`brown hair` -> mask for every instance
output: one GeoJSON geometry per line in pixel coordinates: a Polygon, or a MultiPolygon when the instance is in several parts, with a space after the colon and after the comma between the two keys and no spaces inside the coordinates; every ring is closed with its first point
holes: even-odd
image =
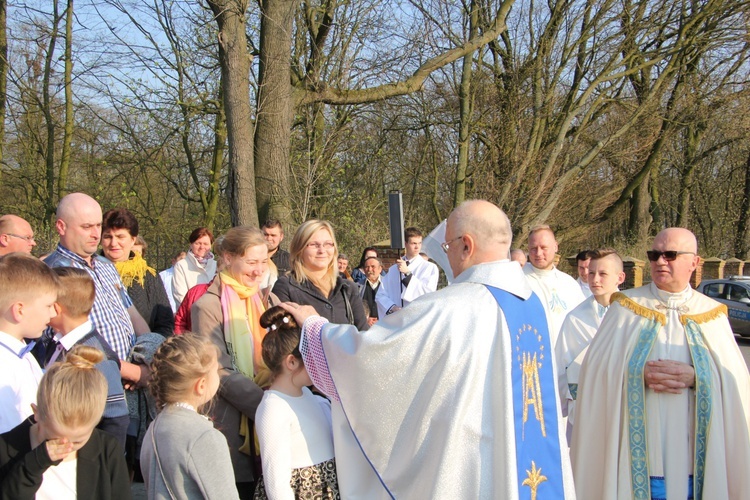
{"type": "Polygon", "coordinates": [[[418,228],[414,227],[408,227],[407,229],[406,227],[404,234],[405,236],[404,241],[408,243],[409,239],[415,237],[423,237],[423,234],[418,228]]]}
{"type": "Polygon", "coordinates": [[[298,282],[302,282],[310,279],[305,270],[302,260],[302,254],[308,243],[315,233],[321,229],[326,229],[329,233],[334,244],[331,261],[328,266],[327,272],[323,279],[331,290],[335,288],[338,275],[337,260],[334,256],[338,255],[338,248],[333,228],[330,222],[316,219],[311,219],[299,226],[292,239],[289,250],[290,256],[291,273],[298,282]]]}
{"type": "Polygon", "coordinates": [[[269,370],[275,375],[281,372],[283,360],[290,354],[301,360],[301,355],[299,351],[299,346],[301,331],[293,316],[279,306],[274,306],[263,313],[260,318],[260,325],[268,330],[262,342],[262,358],[269,370]]]}
{"type": "Polygon", "coordinates": [[[195,228],[191,233],[189,237],[189,241],[191,244],[204,236],[208,236],[212,244],[214,241],[214,237],[212,232],[208,228],[204,227],[195,228]]]}
{"type": "Polygon", "coordinates": [[[39,418],[51,420],[67,427],[74,427],[88,424],[100,420],[105,408],[108,390],[107,380],[95,365],[104,360],[105,356],[100,350],[89,346],[78,345],[68,352],[64,361],[53,363],[42,377],[37,394],[37,405],[39,418]]]}
{"type": "Polygon", "coordinates": [[[151,365],[151,375],[150,390],[157,403],[157,407],[161,409],[164,405],[180,402],[197,379],[208,375],[210,366],[218,353],[218,348],[208,339],[195,333],[186,332],[181,335],[167,338],[159,347],[154,355],[151,365]]]}
{"type": "Polygon", "coordinates": [[[102,227],[102,232],[115,229],[124,229],[128,231],[132,237],[137,237],[139,233],[139,225],[137,219],[133,213],[124,208],[116,208],[107,211],[103,216],[102,227]]]}
{"type": "Polygon", "coordinates": [[[261,227],[261,229],[269,229],[277,227],[280,229],[280,232],[283,236],[284,232],[283,227],[281,223],[278,219],[267,219],[261,227]]]}
{"type": "Polygon", "coordinates": [[[14,252],[0,257],[0,310],[6,310],[13,303],[32,299],[42,294],[58,292],[58,281],[57,277],[50,267],[40,260],[30,255],[19,252],[14,252]]]}
{"type": "Polygon", "coordinates": [[[590,250],[588,254],[592,261],[598,260],[613,255],[618,266],[618,270],[621,271],[623,270],[623,263],[622,259],[615,249],[611,248],[598,248],[600,249],[590,250]]]}
{"type": "Polygon", "coordinates": [[[62,307],[65,314],[71,317],[76,318],[89,315],[95,300],[95,285],[93,280],[86,270],[69,267],[57,267],[52,270],[57,275],[59,283],[59,288],[56,302],[62,307]]]}

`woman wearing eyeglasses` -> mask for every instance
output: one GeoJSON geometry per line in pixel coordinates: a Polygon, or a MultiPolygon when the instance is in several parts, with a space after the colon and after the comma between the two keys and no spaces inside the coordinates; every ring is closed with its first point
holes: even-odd
{"type": "Polygon", "coordinates": [[[290,244],[290,271],[288,275],[279,277],[272,291],[280,300],[313,306],[320,315],[333,323],[354,325],[360,330],[368,330],[367,318],[355,284],[339,276],[336,259],[338,250],[332,225],[326,221],[312,219],[305,222],[297,230],[290,244]]]}

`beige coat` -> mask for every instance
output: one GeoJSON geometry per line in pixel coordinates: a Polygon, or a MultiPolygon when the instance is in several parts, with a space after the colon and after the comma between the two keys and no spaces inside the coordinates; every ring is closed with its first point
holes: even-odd
{"type": "MultiPolygon", "coordinates": [[[[239,434],[241,415],[245,413],[252,422],[264,391],[249,378],[234,369],[230,355],[227,350],[223,329],[223,318],[220,300],[220,277],[217,277],[202,297],[191,307],[192,330],[209,338],[219,349],[219,364],[222,368],[221,382],[217,396],[212,403],[210,414],[216,428],[225,435],[229,446],[236,482],[245,482],[254,481],[254,459],[238,451],[245,439],[239,434]]],[[[268,301],[269,305],[275,305],[279,302],[275,295],[271,294],[268,301]]]]}

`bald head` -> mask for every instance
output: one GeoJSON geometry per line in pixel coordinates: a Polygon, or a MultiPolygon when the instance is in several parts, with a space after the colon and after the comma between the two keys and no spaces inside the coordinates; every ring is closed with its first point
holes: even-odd
{"type": "Polygon", "coordinates": [[[466,269],[480,263],[507,259],[512,237],[510,222],[505,213],[492,203],[482,200],[470,200],[459,205],[449,216],[446,227],[446,240],[449,244],[448,256],[454,276],[457,276],[466,269]]]}
{"type": "Polygon", "coordinates": [[[87,260],[96,252],[101,237],[102,219],[102,212],[99,203],[91,197],[83,193],[73,193],[64,197],[58,205],[56,228],[59,235],[61,245],[74,253],[87,260]]]}
{"type": "Polygon", "coordinates": [[[33,231],[29,223],[19,216],[10,214],[0,217],[0,256],[15,252],[21,252],[30,254],[33,248],[36,244],[33,231]]]}
{"type": "Polygon", "coordinates": [[[678,246],[680,250],[692,252],[697,254],[697,240],[694,234],[689,230],[684,228],[675,227],[665,229],[658,233],[654,240],[654,244],[670,242],[670,243],[678,246]]]}

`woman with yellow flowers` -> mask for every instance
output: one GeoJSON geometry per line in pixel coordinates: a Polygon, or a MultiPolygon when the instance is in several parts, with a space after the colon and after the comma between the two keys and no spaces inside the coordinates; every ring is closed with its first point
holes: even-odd
{"type": "Polygon", "coordinates": [[[164,286],[155,269],[149,266],[144,258],[133,250],[139,230],[138,220],[129,210],[122,208],[108,210],[103,216],[102,233],[102,245],[104,257],[113,262],[137,310],[148,324],[151,331],[167,336],[173,334],[174,324],[174,319],[170,304],[164,286]]]}
{"type": "Polygon", "coordinates": [[[271,374],[262,359],[262,341],[268,331],[260,325],[260,317],[267,308],[279,302],[269,289],[263,289],[264,278],[273,264],[269,259],[267,245],[260,230],[252,227],[236,227],[227,231],[218,249],[224,264],[224,270],[219,273],[206,292],[191,308],[192,330],[209,338],[218,347],[221,385],[209,413],[216,427],[226,436],[230,451],[239,498],[252,498],[256,479],[254,473],[254,445],[252,422],[263,395],[262,389],[270,386],[271,374]]]}

